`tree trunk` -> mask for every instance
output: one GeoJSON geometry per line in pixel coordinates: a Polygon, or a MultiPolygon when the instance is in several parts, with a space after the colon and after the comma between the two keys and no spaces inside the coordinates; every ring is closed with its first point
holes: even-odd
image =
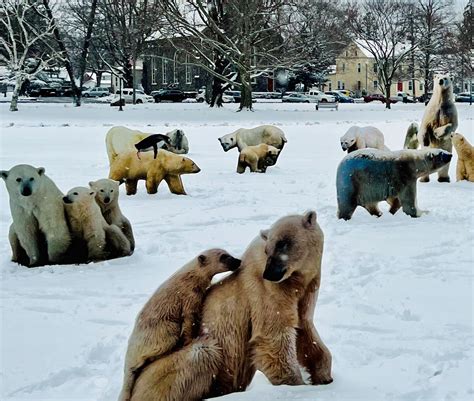
{"type": "Polygon", "coordinates": [[[101,85],[101,81],[103,72],[101,71],[97,71],[96,74],[96,83],[99,88],[101,85]]]}
{"type": "Polygon", "coordinates": [[[252,89],[250,77],[250,73],[247,71],[240,73],[241,81],[241,98],[240,102],[239,111],[240,111],[245,108],[249,110],[252,110],[252,89]]]}
{"type": "Polygon", "coordinates": [[[386,107],[387,109],[391,109],[391,103],[390,99],[391,89],[391,84],[387,84],[385,85],[386,99],[386,107]]]}
{"type": "Polygon", "coordinates": [[[16,79],[14,90],[12,95],[12,99],[10,105],[10,110],[11,112],[18,111],[18,107],[17,107],[19,95],[22,86],[25,79],[19,75],[16,79]]]}
{"type": "Polygon", "coordinates": [[[133,91],[132,102],[134,104],[136,104],[136,59],[134,56],[132,63],[132,86],[133,91]]]}

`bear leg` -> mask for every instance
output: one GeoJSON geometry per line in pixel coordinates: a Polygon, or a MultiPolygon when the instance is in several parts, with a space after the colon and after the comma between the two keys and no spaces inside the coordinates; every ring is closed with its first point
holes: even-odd
{"type": "Polygon", "coordinates": [[[98,233],[89,238],[86,238],[88,257],[87,261],[98,261],[105,260],[107,257],[106,246],[107,244],[106,240],[105,231],[102,233],[98,233]]]}
{"type": "Polygon", "coordinates": [[[241,174],[245,172],[246,166],[247,165],[243,162],[239,160],[237,167],[237,173],[241,174]]]}
{"type": "Polygon", "coordinates": [[[447,165],[442,168],[438,171],[438,182],[445,182],[449,183],[450,182],[449,171],[449,167],[450,163],[447,164],[447,165]]]}
{"type": "Polygon", "coordinates": [[[39,243],[40,235],[39,231],[37,228],[37,221],[34,219],[27,219],[23,222],[21,230],[15,230],[16,235],[21,247],[25,252],[27,256],[27,263],[24,264],[29,267],[33,267],[39,265],[41,261],[41,255],[39,243]]]}
{"type": "Polygon", "coordinates": [[[256,368],[265,374],[268,380],[274,385],[300,385],[304,384],[297,357],[296,340],[296,329],[292,327],[280,327],[277,333],[270,333],[263,335],[256,335],[252,340],[254,347],[254,353],[253,362],[256,368]]]}
{"type": "Polygon", "coordinates": [[[121,228],[123,233],[128,240],[130,244],[130,249],[132,254],[133,253],[135,248],[135,241],[133,233],[133,230],[129,220],[124,217],[123,218],[121,228]]]}
{"type": "Polygon", "coordinates": [[[415,183],[407,185],[400,194],[399,196],[402,207],[403,212],[410,216],[414,218],[416,217],[420,217],[421,213],[418,209],[416,205],[416,181],[415,183]]]}
{"type": "Polygon", "coordinates": [[[456,180],[459,181],[466,179],[467,175],[466,167],[464,162],[458,159],[457,165],[456,168],[456,180]]]}
{"type": "Polygon", "coordinates": [[[127,256],[131,254],[131,247],[129,241],[117,225],[112,224],[105,227],[105,233],[107,246],[110,251],[109,257],[112,258],[118,257],[127,256]]]}
{"type": "Polygon", "coordinates": [[[388,197],[387,202],[390,206],[390,208],[389,212],[394,215],[400,208],[401,206],[400,200],[396,197],[392,197],[394,198],[389,198],[388,197]]]}
{"type": "Polygon", "coordinates": [[[425,183],[430,182],[430,178],[429,175],[425,175],[427,176],[422,176],[419,181],[425,183]]]}
{"type": "Polygon", "coordinates": [[[217,342],[211,339],[197,338],[193,343],[155,361],[145,367],[135,382],[132,393],[131,401],[197,401],[208,397],[214,378],[218,375],[222,362],[222,354],[217,342]]]}
{"type": "Polygon", "coordinates": [[[126,194],[129,195],[135,195],[137,192],[137,186],[138,180],[127,179],[125,182],[126,190],[126,194]]]}
{"type": "Polygon", "coordinates": [[[364,207],[369,213],[370,214],[377,217],[381,217],[382,215],[382,213],[378,207],[378,203],[376,203],[372,204],[364,205],[364,207]]]}
{"type": "Polygon", "coordinates": [[[156,177],[152,174],[148,174],[147,177],[146,181],[146,185],[147,193],[150,194],[156,194],[158,191],[158,187],[164,176],[160,176],[156,177]]]}
{"type": "Polygon", "coordinates": [[[164,178],[167,183],[171,193],[181,195],[186,195],[186,192],[180,175],[168,175],[164,178]]]}
{"type": "Polygon", "coordinates": [[[9,241],[11,246],[12,252],[12,259],[11,257],[12,262],[15,262],[22,265],[28,265],[29,260],[27,255],[25,251],[22,247],[16,234],[12,223],[9,230],[9,241]]]}

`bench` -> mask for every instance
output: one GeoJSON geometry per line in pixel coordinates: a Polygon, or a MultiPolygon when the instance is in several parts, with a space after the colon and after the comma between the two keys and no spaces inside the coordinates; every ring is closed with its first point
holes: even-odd
{"type": "Polygon", "coordinates": [[[315,107],[317,109],[315,110],[324,109],[334,109],[338,110],[338,102],[322,102],[318,101],[315,107]]]}

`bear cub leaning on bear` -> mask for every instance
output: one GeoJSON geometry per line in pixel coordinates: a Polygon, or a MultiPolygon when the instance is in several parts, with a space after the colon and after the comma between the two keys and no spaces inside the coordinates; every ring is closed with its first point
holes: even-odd
{"type": "Polygon", "coordinates": [[[90,189],[85,187],[76,187],[71,189],[63,199],[66,213],[73,239],[71,254],[73,261],[78,262],[88,262],[109,259],[116,257],[127,256],[131,254],[131,249],[129,241],[122,232],[119,227],[113,224],[109,225],[102,215],[101,210],[95,200],[96,192],[90,189]],[[87,255],[86,259],[83,255],[87,255]]]}
{"type": "Polygon", "coordinates": [[[216,274],[228,271],[234,271],[240,266],[241,262],[222,249],[212,249],[204,252],[189,262],[160,286],[156,292],[145,305],[137,317],[134,329],[129,340],[124,369],[124,382],[119,401],[126,401],[130,400],[136,378],[145,365],[170,352],[175,349],[177,345],[188,345],[198,333],[200,323],[199,319],[204,297],[211,284],[211,280],[216,274]]]}

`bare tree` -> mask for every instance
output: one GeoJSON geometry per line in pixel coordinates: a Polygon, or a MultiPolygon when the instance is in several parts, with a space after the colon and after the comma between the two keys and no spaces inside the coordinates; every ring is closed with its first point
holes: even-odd
{"type": "Polygon", "coordinates": [[[58,60],[58,55],[51,46],[50,42],[54,28],[54,22],[44,14],[42,9],[38,8],[36,3],[25,0],[3,0],[0,5],[0,61],[4,62],[14,77],[15,84],[9,111],[18,111],[17,104],[20,90],[24,82],[33,78],[39,73],[55,64],[58,60]]]}
{"type": "Polygon", "coordinates": [[[288,0],[163,0],[163,12],[169,23],[167,31],[163,32],[164,36],[169,37],[172,43],[177,43],[171,37],[188,38],[186,46],[180,48],[192,56],[192,63],[198,65],[222,81],[221,85],[227,84],[238,87],[241,92],[241,100],[239,110],[252,108],[252,81],[259,76],[271,73],[274,68],[293,65],[296,57],[301,58],[301,53],[289,47],[284,28],[290,24],[295,15],[295,9],[288,0]],[[217,62],[221,62],[224,67],[222,71],[217,62]]]}
{"type": "Polygon", "coordinates": [[[295,2],[295,9],[297,12],[292,24],[288,26],[288,39],[294,43],[294,47],[298,49],[304,49],[305,59],[293,66],[292,70],[296,78],[302,82],[306,88],[323,77],[327,71],[330,65],[334,64],[336,57],[349,42],[349,32],[344,20],[345,18],[344,11],[339,0],[300,0],[295,2]]]}
{"type": "Polygon", "coordinates": [[[76,106],[81,106],[82,86],[83,80],[87,63],[88,52],[90,44],[97,6],[97,0],[90,0],[90,6],[80,53],[79,57],[77,57],[77,63],[74,63],[73,56],[75,49],[78,48],[77,43],[81,39],[76,37],[76,39],[68,50],[67,46],[66,35],[60,33],[60,28],[54,15],[49,0],[42,0],[48,17],[52,22],[54,27],[53,32],[60,53],[64,61],[64,64],[69,76],[71,83],[74,101],[76,106]],[[75,81],[77,77],[78,82],[75,81]]]}
{"type": "Polygon", "coordinates": [[[386,108],[390,109],[390,99],[391,86],[397,71],[407,58],[418,46],[418,41],[408,41],[410,30],[408,19],[411,4],[403,0],[364,0],[348,5],[347,22],[357,43],[374,57],[378,71],[378,76],[382,84],[382,90],[386,98],[386,108]]]}
{"type": "Polygon", "coordinates": [[[155,36],[162,23],[161,14],[160,0],[99,0],[99,7],[101,16],[100,20],[104,27],[103,32],[106,36],[104,43],[114,65],[121,68],[127,84],[133,88],[133,103],[135,103],[135,91],[137,84],[137,79],[136,68],[138,59],[142,56],[147,46],[147,41],[155,36]]]}
{"type": "Polygon", "coordinates": [[[423,74],[425,99],[432,84],[433,73],[435,68],[442,69],[442,62],[448,41],[446,40],[450,33],[451,26],[454,19],[453,4],[452,0],[416,0],[410,14],[410,19],[413,24],[413,38],[418,44],[416,51],[412,53],[413,64],[418,65],[423,74]]]}

